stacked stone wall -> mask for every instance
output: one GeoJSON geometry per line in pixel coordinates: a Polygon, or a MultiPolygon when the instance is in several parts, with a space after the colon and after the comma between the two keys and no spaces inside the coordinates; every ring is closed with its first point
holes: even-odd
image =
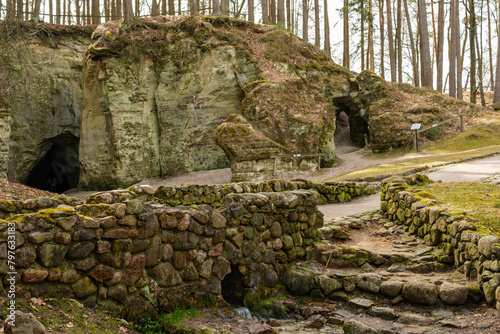
{"type": "Polygon", "coordinates": [[[103,192],[87,197],[87,203],[113,203],[136,198],[157,202],[171,206],[181,205],[206,204],[216,207],[221,204],[225,196],[231,193],[244,194],[250,193],[271,192],[277,193],[281,192],[301,190],[311,190],[316,191],[319,195],[319,204],[332,203],[341,203],[346,202],[364,195],[369,195],[375,193],[379,188],[378,184],[366,182],[314,182],[303,180],[284,181],[282,180],[270,180],[259,182],[245,182],[215,185],[192,185],[170,186],[161,186],[155,189],[147,185],[140,186],[140,185],[133,186],[126,190],[116,190],[108,192],[103,192]]]}
{"type": "Polygon", "coordinates": [[[84,204],[73,207],[63,204],[57,207],[16,215],[0,222],[0,274],[2,285],[7,288],[13,269],[8,267],[8,258],[14,262],[18,297],[36,297],[77,298],[89,305],[98,305],[118,312],[129,319],[166,312],[191,301],[214,304],[222,301],[222,283],[228,274],[237,272],[242,281],[241,294],[249,302],[267,293],[282,281],[285,264],[305,257],[309,246],[320,239],[318,229],[323,223],[322,215],[317,209],[318,193],[298,190],[278,193],[227,194],[217,210],[207,205],[173,207],[134,199],[110,204],[84,204]]]}
{"type": "Polygon", "coordinates": [[[487,302],[500,310],[500,242],[498,236],[478,223],[450,214],[446,209],[434,206],[428,203],[417,188],[410,187],[424,178],[418,175],[405,179],[396,179],[388,180],[382,183],[381,208],[387,215],[389,219],[399,224],[405,225],[410,233],[417,235],[429,246],[439,246],[440,252],[434,256],[434,260],[446,264],[451,264],[461,268],[469,279],[477,281],[483,292],[487,302]]]}

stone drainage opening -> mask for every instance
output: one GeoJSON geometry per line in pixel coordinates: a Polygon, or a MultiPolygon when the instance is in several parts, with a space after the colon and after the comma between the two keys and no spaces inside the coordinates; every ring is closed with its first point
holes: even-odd
{"type": "Polygon", "coordinates": [[[227,274],[221,283],[222,294],[225,301],[230,304],[234,306],[243,305],[243,300],[245,291],[245,287],[243,283],[243,275],[239,271],[238,267],[234,265],[231,265],[231,273],[227,274]]]}
{"type": "Polygon", "coordinates": [[[69,134],[63,134],[49,140],[50,148],[44,156],[31,171],[26,183],[28,186],[57,193],[61,193],[72,188],[76,188],[79,180],[79,158],[78,154],[79,142],[79,138],[69,134]]]}

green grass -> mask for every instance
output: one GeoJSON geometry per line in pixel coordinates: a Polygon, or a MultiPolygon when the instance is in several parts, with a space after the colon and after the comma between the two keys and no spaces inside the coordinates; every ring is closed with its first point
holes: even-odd
{"type": "Polygon", "coordinates": [[[199,316],[200,312],[197,311],[194,306],[187,309],[181,308],[176,307],[172,313],[166,313],[162,314],[159,320],[153,320],[150,318],[141,319],[138,323],[135,324],[135,329],[145,334],[157,334],[168,333],[174,330],[177,332],[187,331],[187,327],[181,322],[184,320],[193,318],[199,316]]]}
{"type": "Polygon", "coordinates": [[[451,213],[476,218],[481,224],[497,233],[500,233],[500,186],[480,183],[462,182],[452,182],[450,183],[433,183],[425,186],[423,189],[434,196],[437,205],[447,208],[451,213]]]}

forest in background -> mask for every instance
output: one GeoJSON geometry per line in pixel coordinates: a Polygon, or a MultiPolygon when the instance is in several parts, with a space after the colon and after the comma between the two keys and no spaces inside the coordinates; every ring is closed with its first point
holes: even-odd
{"type": "Polygon", "coordinates": [[[485,104],[484,91],[494,91],[494,102],[500,102],[500,85],[495,85],[500,79],[500,29],[499,16],[500,0],[300,0],[68,0],[0,0],[0,19],[9,20],[43,22],[66,25],[93,25],[112,20],[132,21],[134,17],[147,17],[161,15],[225,15],[258,23],[278,25],[323,49],[335,60],[345,67],[356,71],[371,70],[391,82],[410,83],[415,86],[429,87],[463,100],[465,90],[470,93],[470,102],[485,104]],[[328,5],[333,5],[341,17],[341,21],[330,23],[328,5]],[[343,30],[342,42],[331,44],[330,29],[338,33],[343,30]]]}

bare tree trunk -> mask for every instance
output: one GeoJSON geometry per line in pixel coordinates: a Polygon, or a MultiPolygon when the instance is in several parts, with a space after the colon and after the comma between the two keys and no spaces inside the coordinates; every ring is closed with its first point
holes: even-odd
{"type": "Polygon", "coordinates": [[[35,0],[35,3],[33,15],[32,20],[33,18],[34,23],[39,23],[40,19],[40,12],[41,0],[35,0]]]}
{"type": "Polygon", "coordinates": [[[314,0],[314,4],[315,8],[314,7],[315,17],[315,43],[316,47],[320,48],[321,41],[320,32],[320,24],[319,5],[319,0],[314,0]]]}
{"type": "Polygon", "coordinates": [[[23,1],[21,0],[17,0],[17,20],[22,22],[24,14],[23,11],[23,1]]]}
{"type": "MultiPolygon", "coordinates": [[[[139,0],[135,0],[135,11],[132,12],[132,13],[136,12],[135,13],[136,18],[137,17],[139,17],[140,13],[140,2],[139,0]]],[[[125,12],[124,10],[124,14],[125,16],[125,12]]],[[[134,14],[132,14],[132,15],[133,16],[134,14]]],[[[180,4],[180,1],[179,2],[180,4]]]]}
{"type": "Polygon", "coordinates": [[[343,15],[343,66],[347,69],[351,68],[350,67],[350,62],[349,41],[349,19],[348,17],[349,15],[348,0],[344,0],[343,15]]]}
{"type": "Polygon", "coordinates": [[[365,64],[365,21],[364,4],[364,0],[360,1],[360,12],[361,16],[360,25],[360,32],[361,60],[361,71],[365,70],[366,67],[365,64]]]}
{"type": "Polygon", "coordinates": [[[175,15],[175,4],[174,0],[168,0],[168,15],[175,15]]]}
{"type": "Polygon", "coordinates": [[[367,65],[370,70],[374,71],[375,68],[374,63],[374,53],[373,32],[373,9],[372,0],[369,0],[369,11],[368,32],[368,50],[367,54],[369,57],[369,61],[367,61],[367,65]]]}
{"type": "Polygon", "coordinates": [[[492,40],[491,31],[491,21],[490,8],[490,4],[489,0],[486,0],[487,4],[487,9],[488,29],[488,43],[489,57],[489,61],[490,71],[489,69],[490,75],[490,90],[494,92],[494,81],[493,66],[492,47],[491,38],[492,40]]]}
{"type": "Polygon", "coordinates": [[[478,59],[478,63],[479,85],[480,96],[481,100],[481,104],[483,107],[486,106],[485,100],[483,83],[484,79],[483,74],[483,57],[482,48],[480,48],[478,36],[477,38],[477,34],[475,38],[476,42],[476,47],[478,59]]]}
{"type": "Polygon", "coordinates": [[[104,6],[105,18],[105,22],[109,21],[110,19],[110,12],[109,8],[110,8],[109,0],[104,0],[104,6]]]}
{"type": "Polygon", "coordinates": [[[99,0],[92,0],[92,24],[99,24],[101,23],[100,16],[99,0]]]}
{"type": "Polygon", "coordinates": [[[67,24],[70,25],[71,23],[71,0],[68,0],[67,13],[67,24]]]}
{"type": "Polygon", "coordinates": [[[221,0],[221,3],[222,15],[229,15],[229,0],[221,0]]]}
{"type": "Polygon", "coordinates": [[[278,0],[277,6],[278,4],[277,11],[277,23],[282,26],[284,27],[285,25],[285,7],[284,0],[278,0]]]}
{"type": "Polygon", "coordinates": [[[437,89],[439,92],[443,92],[443,74],[444,44],[444,0],[439,0],[438,17],[438,31],[437,54],[437,89]]]}
{"type": "MultiPolygon", "coordinates": [[[[76,17],[76,24],[79,25],[81,24],[81,17],[80,4],[80,0],[75,0],[76,17]]],[[[113,1],[113,6],[114,4],[114,0],[113,1]]]]}
{"type": "Polygon", "coordinates": [[[275,25],[276,23],[276,0],[270,0],[269,9],[270,17],[270,21],[272,25],[275,25]]]}
{"type": "Polygon", "coordinates": [[[248,0],[248,20],[251,22],[255,22],[255,15],[254,4],[254,0],[248,0]]]}
{"type": "Polygon", "coordinates": [[[123,2],[123,7],[124,23],[127,23],[132,22],[133,15],[132,0],[122,0],[123,2]]]}
{"type": "Polygon", "coordinates": [[[56,0],[56,24],[61,24],[61,5],[60,1],[62,0],[56,0]]]}
{"type": "Polygon", "coordinates": [[[402,84],[402,11],[401,4],[402,6],[401,0],[397,0],[397,21],[396,36],[397,50],[397,54],[398,82],[402,84]]]}
{"type": "MultiPolygon", "coordinates": [[[[111,0],[111,20],[115,20],[117,19],[116,2],[115,0],[111,0]]],[[[75,0],[77,1],[79,0],[75,0]]]]}
{"type": "MultiPolygon", "coordinates": [[[[456,0],[454,10],[455,8],[455,13],[456,21],[455,19],[456,40],[457,52],[456,50],[457,58],[456,84],[457,96],[458,99],[463,100],[462,76],[463,66],[463,53],[461,52],[460,43],[460,2],[456,0]]],[[[466,38],[464,40],[464,53],[465,49],[466,38]]]]}
{"type": "Polygon", "coordinates": [[[303,34],[303,40],[307,42],[308,40],[308,26],[309,10],[307,0],[302,0],[302,8],[303,22],[302,26],[303,34]]]}
{"type": "Polygon", "coordinates": [[[199,11],[198,5],[199,6],[198,0],[189,0],[190,2],[190,15],[193,16],[198,15],[199,11]]]}
{"type": "Polygon", "coordinates": [[[266,0],[261,0],[262,10],[262,23],[265,24],[269,24],[269,18],[268,1],[266,0]]]}
{"type": "Polygon", "coordinates": [[[287,29],[288,31],[292,31],[292,26],[291,9],[291,2],[290,0],[286,0],[286,13],[287,19],[286,17],[287,23],[287,29]]]}
{"type": "MultiPolygon", "coordinates": [[[[49,21],[50,23],[54,23],[53,16],[53,0],[49,0],[49,21]]],[[[84,13],[83,15],[85,15],[84,13]]]]}
{"type": "Polygon", "coordinates": [[[469,34],[470,42],[469,40],[470,52],[470,64],[471,62],[470,71],[470,102],[474,104],[477,102],[476,95],[476,59],[475,46],[476,24],[474,3],[473,0],[469,0],[469,13],[470,17],[469,24],[469,34]]]}
{"type": "Polygon", "coordinates": [[[389,51],[390,62],[391,74],[391,80],[392,82],[396,82],[397,78],[396,71],[396,60],[394,50],[394,40],[393,36],[392,17],[391,0],[386,0],[387,14],[388,35],[389,51]]]}
{"type": "Polygon", "coordinates": [[[405,13],[408,29],[408,34],[409,32],[411,51],[412,57],[411,62],[412,60],[413,78],[413,82],[414,86],[419,87],[420,85],[419,74],[417,60],[417,55],[414,38],[413,36],[412,25],[412,21],[411,21],[408,7],[407,0],[404,0],[405,13]]]}
{"type": "Polygon", "coordinates": [[[329,22],[329,17],[327,3],[328,0],[324,0],[324,26],[325,36],[324,49],[327,54],[330,59],[331,57],[330,31],[329,22]]]}
{"type": "Polygon", "coordinates": [[[433,81],[431,69],[431,62],[430,53],[429,38],[427,22],[427,15],[425,5],[425,0],[418,0],[418,9],[420,21],[419,23],[420,35],[420,42],[421,64],[421,78],[422,86],[432,88],[432,83],[433,81]]]}
{"type": "Polygon", "coordinates": [[[117,18],[118,20],[122,19],[123,15],[122,16],[122,11],[123,5],[122,0],[116,0],[116,4],[117,18]]]}
{"type": "Polygon", "coordinates": [[[456,79],[457,55],[457,40],[456,33],[457,35],[456,26],[456,19],[457,21],[455,7],[457,4],[457,0],[451,0],[450,7],[450,22],[451,28],[450,26],[451,33],[450,40],[449,61],[449,96],[456,97],[456,79]]]}
{"type": "Polygon", "coordinates": [[[165,0],[161,0],[161,15],[166,15],[167,13],[167,1],[165,0]]]}
{"type": "Polygon", "coordinates": [[[383,10],[384,6],[384,2],[383,0],[379,0],[378,5],[379,9],[379,13],[380,35],[380,50],[381,48],[380,55],[380,73],[381,77],[385,80],[385,75],[384,54],[385,32],[384,28],[385,26],[383,10]]]}
{"type": "MultiPolygon", "coordinates": [[[[493,103],[497,103],[500,102],[500,34],[497,34],[497,62],[496,66],[495,85],[493,103]]],[[[500,0],[498,0],[498,7],[500,10],[500,0]]]]}
{"type": "Polygon", "coordinates": [[[63,1],[62,11],[63,9],[62,19],[62,23],[64,26],[66,19],[66,0],[63,1]]]}

